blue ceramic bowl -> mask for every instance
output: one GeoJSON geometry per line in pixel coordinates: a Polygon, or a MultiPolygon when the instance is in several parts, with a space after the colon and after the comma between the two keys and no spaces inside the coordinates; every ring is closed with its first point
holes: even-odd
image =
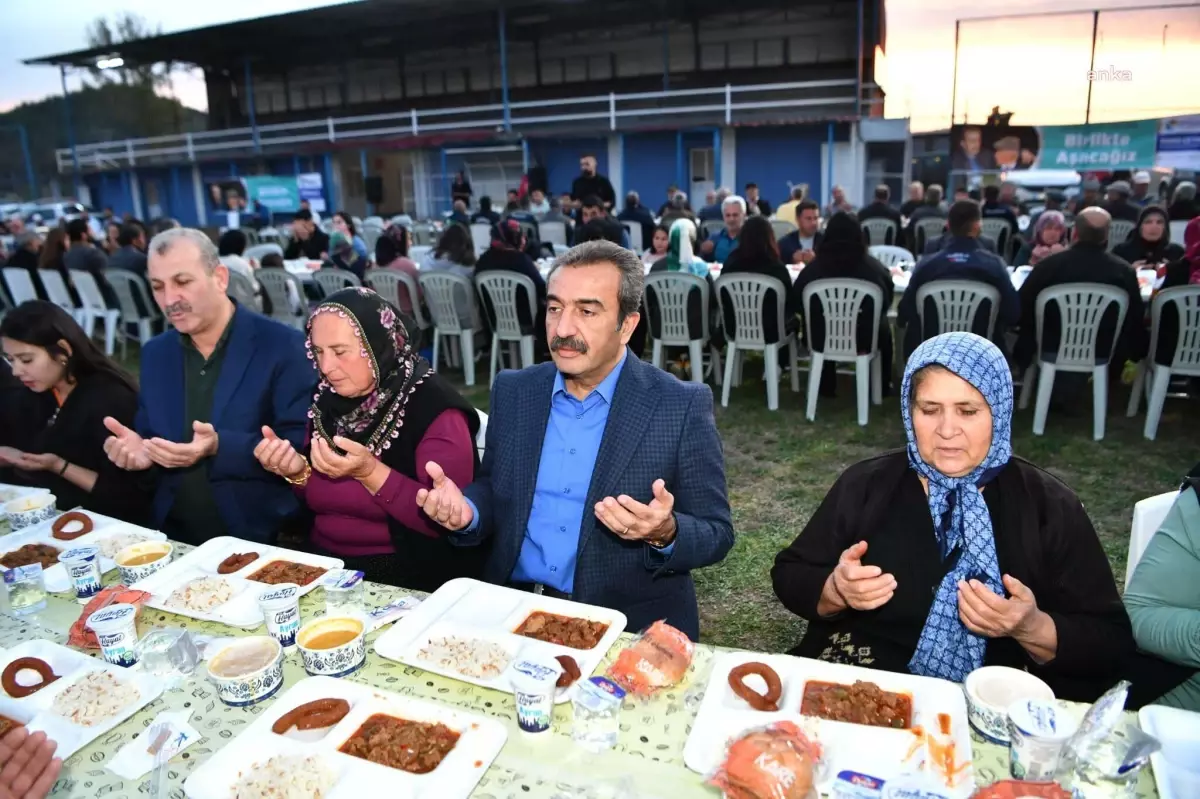
{"type": "Polygon", "coordinates": [[[365,663],[365,626],[361,619],[350,616],[324,617],[310,622],[300,629],[296,638],[306,672],[313,676],[341,677],[354,672],[365,663]],[[325,641],[346,639],[336,645],[328,646],[325,641]]]}
{"type": "Polygon", "coordinates": [[[283,651],[278,641],[269,636],[254,636],[239,639],[221,648],[208,662],[207,675],[216,688],[220,700],[227,705],[234,707],[251,706],[272,696],[279,690],[283,681],[283,651]]]}
{"type": "Polygon", "coordinates": [[[5,504],[4,509],[9,519],[11,531],[15,531],[32,526],[56,517],[58,513],[56,506],[56,497],[49,493],[37,493],[13,500],[5,504]]]}

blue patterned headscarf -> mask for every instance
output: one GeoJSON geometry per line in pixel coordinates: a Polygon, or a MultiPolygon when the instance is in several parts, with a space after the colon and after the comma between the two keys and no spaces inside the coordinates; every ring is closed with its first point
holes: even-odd
{"type": "Polygon", "coordinates": [[[990,514],[980,489],[1006,465],[1012,454],[1010,437],[1013,396],[1011,373],[1002,353],[991,341],[971,333],[946,333],[926,341],[916,349],[907,362],[902,387],[902,411],[907,437],[907,449],[910,466],[928,481],[928,502],[943,560],[953,560],[953,566],[940,583],[909,667],[912,673],[960,682],[984,661],[986,639],[967,630],[959,618],[957,592],[958,581],[976,579],[1004,597],[990,514]],[[913,375],[923,367],[938,364],[969,383],[981,393],[991,409],[993,427],[990,448],[983,461],[966,476],[949,478],[922,459],[915,439],[911,408],[913,375]]]}

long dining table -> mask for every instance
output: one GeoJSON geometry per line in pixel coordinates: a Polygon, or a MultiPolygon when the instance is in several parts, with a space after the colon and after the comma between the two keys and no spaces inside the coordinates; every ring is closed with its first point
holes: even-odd
{"type": "MultiPolygon", "coordinates": [[[[531,737],[518,731],[512,694],[473,686],[386,659],[375,652],[372,645],[382,629],[367,637],[368,653],[365,667],[344,679],[411,697],[445,704],[498,719],[510,729],[506,745],[471,795],[483,799],[678,799],[719,796],[717,790],[705,785],[705,777],[684,767],[683,750],[699,710],[716,655],[729,650],[700,643],[683,682],[648,699],[627,698],[621,711],[618,743],[608,752],[592,755],[571,741],[571,703],[556,706],[551,734],[531,737]]],[[[222,704],[203,675],[203,666],[110,732],[68,758],[51,796],[126,799],[149,795],[151,775],[127,781],[105,767],[123,746],[144,733],[161,712],[184,711],[189,724],[204,737],[170,760],[168,775],[170,798],[184,798],[184,782],[214,752],[237,741],[238,734],[280,695],[252,707],[233,708],[222,704]]],[[[5,649],[36,638],[66,644],[68,631],[82,609],[69,595],[49,595],[47,608],[34,616],[0,615],[0,643],[5,649]]],[[[137,624],[141,636],[156,627],[184,628],[197,635],[230,636],[261,634],[144,607],[137,624]]],[[[976,781],[982,786],[1008,777],[1008,748],[987,742],[972,731],[973,761],[976,781]]],[[[422,597],[420,593],[369,582],[364,593],[367,606],[381,606],[404,596],[422,597]]],[[[304,622],[324,611],[323,589],[301,599],[301,615],[304,622]]],[[[298,652],[286,658],[283,691],[305,677],[298,652]]],[[[1149,768],[1137,784],[1137,799],[1157,799],[1149,768]]],[[[606,656],[602,671],[633,638],[624,633],[606,656]]],[[[177,557],[193,548],[175,542],[177,557]]],[[[115,570],[105,578],[106,585],[115,583],[115,570]]],[[[1074,712],[1082,715],[1082,705],[1069,705],[1074,712]]]]}

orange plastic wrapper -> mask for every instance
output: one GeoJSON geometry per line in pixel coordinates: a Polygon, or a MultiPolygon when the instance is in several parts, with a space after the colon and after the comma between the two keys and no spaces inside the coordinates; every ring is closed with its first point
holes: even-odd
{"type": "Polygon", "coordinates": [[[81,649],[100,649],[95,633],[86,627],[87,619],[94,613],[112,604],[121,603],[130,604],[139,609],[152,597],[151,593],[130,589],[123,585],[116,585],[104,589],[91,599],[83,609],[80,616],[72,625],[69,632],[68,644],[81,649]]]}
{"type": "Polygon", "coordinates": [[[608,671],[608,676],[628,692],[638,696],[647,696],[663,688],[675,685],[681,681],[691,663],[694,652],[694,645],[685,634],[661,620],[654,623],[630,646],[623,650],[608,671]]]}
{"type": "Polygon", "coordinates": [[[820,744],[805,735],[796,724],[788,721],[780,721],[766,727],[749,731],[730,744],[724,763],[710,779],[709,784],[721,789],[727,799],[817,799],[814,772],[821,755],[820,744]]]}

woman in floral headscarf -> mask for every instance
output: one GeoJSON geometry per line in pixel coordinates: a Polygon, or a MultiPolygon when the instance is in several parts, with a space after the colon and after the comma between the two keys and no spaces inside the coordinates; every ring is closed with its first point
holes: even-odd
{"type": "Polygon", "coordinates": [[[1003,665],[1028,670],[1049,683],[1059,698],[1093,700],[1114,683],[1125,660],[1135,651],[1132,633],[1105,553],[1077,495],[1057,478],[1012,454],[1010,435],[1013,394],[1010,370],[997,346],[971,333],[950,333],[928,339],[915,350],[905,369],[901,399],[908,447],[865,460],[844,471],[795,543],[778,555],[772,574],[776,594],[787,608],[810,622],[794,655],[960,681],[982,665],[1003,665]]]}
{"type": "Polygon", "coordinates": [[[350,288],[332,294],[317,306],[309,320],[307,346],[321,377],[310,413],[311,425],[306,455],[264,428],[265,437],[254,452],[263,467],[290,482],[315,516],[310,536],[312,550],[344,559],[347,567],[363,571],[369,580],[431,592],[451,578],[480,575],[485,554],[455,548],[444,539],[445,531],[422,514],[414,500],[418,489],[429,488],[444,475],[460,486],[472,482],[477,464],[475,440],[479,425],[477,412],[452,388],[431,371],[430,364],[415,353],[397,309],[367,288],[350,288]]]}

